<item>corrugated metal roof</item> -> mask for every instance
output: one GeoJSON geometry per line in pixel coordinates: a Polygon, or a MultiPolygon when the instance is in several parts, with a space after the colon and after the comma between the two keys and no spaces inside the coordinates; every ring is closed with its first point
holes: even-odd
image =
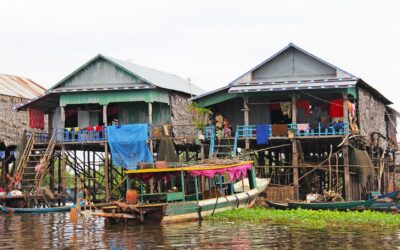
{"type": "Polygon", "coordinates": [[[20,97],[28,99],[31,99],[43,94],[45,92],[45,88],[36,83],[30,79],[22,77],[4,74],[0,74],[0,94],[10,96],[20,97]]]}
{"type": "MultiPolygon", "coordinates": [[[[194,95],[199,95],[206,92],[205,91],[193,84],[176,75],[171,74],[129,62],[117,59],[99,54],[77,69],[59,82],[48,90],[47,89],[47,93],[55,92],[58,87],[71,78],[83,69],[100,58],[101,58],[113,64],[127,72],[129,74],[131,74],[156,87],[173,90],[194,95]]],[[[74,89],[67,90],[65,88],[63,92],[74,91],[74,89]]],[[[111,85],[109,90],[113,90],[111,85]]],[[[135,84],[134,88],[138,87],[135,84]]],[[[79,91],[77,88],[75,91],[79,91]]]]}
{"type": "Polygon", "coordinates": [[[355,87],[357,80],[338,81],[326,80],[316,81],[309,81],[279,82],[264,82],[254,83],[240,84],[236,84],[229,89],[229,93],[246,92],[255,92],[276,91],[302,90],[313,89],[319,89],[340,88],[344,88],[355,87]]]}
{"type": "Polygon", "coordinates": [[[135,64],[125,61],[102,55],[104,57],[117,64],[134,74],[137,75],[150,83],[162,88],[174,90],[191,94],[195,95],[199,95],[206,92],[193,84],[176,75],[167,73],[157,70],[143,66],[135,64]]]}

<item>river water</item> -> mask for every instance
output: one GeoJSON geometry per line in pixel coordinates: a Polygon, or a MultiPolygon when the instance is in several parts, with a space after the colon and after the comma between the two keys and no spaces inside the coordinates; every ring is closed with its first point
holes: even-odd
{"type": "Polygon", "coordinates": [[[216,223],[208,221],[176,224],[166,226],[154,225],[137,225],[133,224],[107,225],[102,218],[91,219],[73,224],[69,222],[69,213],[56,213],[52,214],[24,215],[0,215],[0,249],[147,249],[354,249],[400,249],[400,230],[388,230],[368,228],[363,230],[329,229],[309,229],[301,227],[263,223],[254,224],[243,222],[220,222],[216,223]]]}

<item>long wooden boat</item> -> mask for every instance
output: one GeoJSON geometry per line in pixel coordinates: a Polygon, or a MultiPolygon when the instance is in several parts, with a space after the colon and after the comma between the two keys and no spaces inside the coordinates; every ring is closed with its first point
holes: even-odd
{"type": "Polygon", "coordinates": [[[139,201],[137,204],[129,204],[117,202],[112,206],[103,207],[101,212],[93,213],[93,215],[103,217],[112,222],[120,220],[122,218],[128,220],[132,218],[140,222],[151,221],[158,221],[162,224],[186,221],[199,220],[206,216],[220,211],[242,207],[251,206],[255,201],[258,195],[266,189],[269,183],[269,179],[255,178],[255,171],[251,161],[217,165],[213,164],[209,165],[201,165],[172,168],[157,168],[133,170],[126,171],[129,183],[134,179],[141,184],[139,188],[140,192],[139,201]],[[155,180],[163,180],[164,185],[158,185],[162,190],[152,194],[148,189],[155,180]]]}
{"type": "Polygon", "coordinates": [[[375,199],[371,199],[366,201],[362,200],[357,201],[339,202],[317,202],[313,203],[293,202],[289,202],[288,204],[288,208],[300,208],[304,209],[323,210],[338,210],[359,209],[364,209],[370,207],[375,201],[375,199]]]}
{"type": "Polygon", "coordinates": [[[30,214],[41,213],[47,213],[62,212],[66,212],[70,211],[73,206],[54,207],[38,208],[14,208],[2,206],[0,206],[0,210],[5,213],[26,213],[30,214]]]}
{"type": "Polygon", "coordinates": [[[266,200],[266,204],[267,202],[268,207],[280,210],[284,210],[288,209],[288,204],[286,203],[277,203],[270,201],[266,200]]]}
{"type": "Polygon", "coordinates": [[[392,202],[383,202],[377,201],[371,205],[368,209],[370,210],[377,211],[382,211],[386,212],[393,211],[399,211],[400,209],[400,204],[392,202]]]}
{"type": "Polygon", "coordinates": [[[377,199],[391,198],[395,198],[397,196],[398,192],[398,190],[396,190],[394,191],[389,193],[383,194],[377,196],[377,199]]]}

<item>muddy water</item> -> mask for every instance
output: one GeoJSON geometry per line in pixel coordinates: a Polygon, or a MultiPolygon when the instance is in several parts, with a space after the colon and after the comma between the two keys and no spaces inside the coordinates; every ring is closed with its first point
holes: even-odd
{"type": "Polygon", "coordinates": [[[216,223],[210,222],[177,224],[165,226],[153,225],[106,225],[102,219],[98,219],[82,222],[77,225],[69,223],[69,213],[55,213],[57,214],[0,216],[0,249],[353,249],[393,249],[400,248],[400,230],[386,230],[369,228],[364,230],[309,229],[282,225],[233,223],[216,223]]]}

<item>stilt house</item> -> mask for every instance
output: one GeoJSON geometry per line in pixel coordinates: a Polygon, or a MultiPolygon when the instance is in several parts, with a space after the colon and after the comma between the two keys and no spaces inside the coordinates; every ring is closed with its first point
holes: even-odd
{"type": "Polygon", "coordinates": [[[15,158],[13,152],[18,151],[17,148],[23,135],[24,131],[37,130],[41,130],[45,128],[44,118],[44,114],[31,109],[29,112],[16,112],[12,109],[17,105],[24,103],[44,93],[45,89],[41,86],[28,78],[4,74],[0,74],[0,154],[2,165],[1,185],[5,183],[5,176],[9,171],[8,166],[15,158]]]}
{"type": "MultiPolygon", "coordinates": [[[[306,195],[315,192],[322,193],[329,190],[341,193],[346,200],[362,199],[373,191],[387,191],[394,188],[394,156],[397,149],[396,129],[396,120],[397,112],[388,106],[393,103],[374,88],[361,79],[313,55],[291,43],[280,51],[231,82],[226,86],[193,98],[200,106],[209,108],[214,113],[226,118],[225,126],[231,128],[231,133],[217,140],[215,126],[206,127],[206,135],[210,145],[210,156],[219,156],[229,144],[234,154],[258,150],[253,155],[258,164],[258,175],[271,177],[272,182],[267,192],[270,199],[284,202],[288,199],[305,199],[306,195]],[[239,153],[239,148],[244,149],[239,153]]],[[[220,125],[216,127],[223,127],[220,119],[220,125]]]]}
{"type": "Polygon", "coordinates": [[[178,144],[191,143],[195,131],[191,122],[191,113],[187,110],[188,98],[203,93],[201,89],[178,76],[128,62],[102,55],[98,55],[92,59],[66,77],[39,97],[19,107],[18,110],[26,110],[32,108],[45,112],[48,116],[49,122],[48,135],[47,139],[32,137],[26,148],[26,152],[32,151],[22,156],[23,162],[18,170],[23,177],[23,191],[35,190],[43,184],[43,176],[38,176],[33,180],[27,177],[30,172],[28,168],[35,165],[39,161],[43,161],[49,164],[48,173],[52,176],[50,185],[51,191],[65,192],[67,180],[67,167],[74,172],[75,189],[79,183],[96,195],[102,192],[105,196],[95,198],[108,200],[113,189],[120,186],[123,174],[122,170],[114,166],[109,155],[106,126],[110,125],[141,124],[149,124],[149,135],[148,140],[151,151],[156,145],[161,133],[159,126],[166,124],[172,125],[172,131],[178,144]]]}

